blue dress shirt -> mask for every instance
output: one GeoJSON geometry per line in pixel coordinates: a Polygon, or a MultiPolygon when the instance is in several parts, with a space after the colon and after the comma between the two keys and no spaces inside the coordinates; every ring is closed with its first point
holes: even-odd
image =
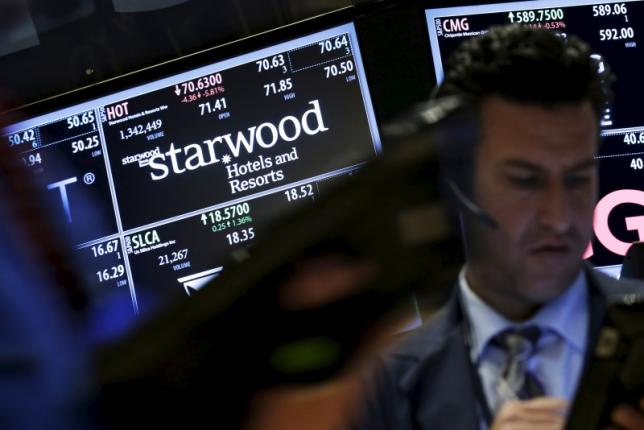
{"type": "Polygon", "coordinates": [[[513,322],[502,316],[475,294],[468,284],[465,274],[466,268],[463,268],[459,276],[459,282],[466,316],[469,320],[470,331],[469,335],[471,359],[478,369],[486,398],[493,414],[501,405],[495,388],[503,368],[505,357],[502,351],[490,345],[490,341],[498,334],[509,327],[521,327],[536,325],[541,328],[543,333],[538,342],[535,353],[528,359],[527,368],[543,385],[546,395],[563,398],[572,402],[581,375],[587,342],[589,318],[588,290],[585,273],[581,271],[571,286],[560,296],[540,309],[533,317],[520,323],[513,322]]]}

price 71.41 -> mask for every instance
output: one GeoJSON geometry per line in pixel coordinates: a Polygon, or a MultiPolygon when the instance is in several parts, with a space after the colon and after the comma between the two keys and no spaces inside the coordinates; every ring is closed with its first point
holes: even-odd
{"type": "Polygon", "coordinates": [[[227,103],[225,97],[221,97],[213,101],[209,101],[198,105],[200,110],[200,115],[202,116],[227,109],[227,103]]]}

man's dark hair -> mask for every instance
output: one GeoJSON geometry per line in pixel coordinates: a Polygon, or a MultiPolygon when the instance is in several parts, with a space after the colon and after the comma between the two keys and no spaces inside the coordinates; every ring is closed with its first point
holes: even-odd
{"type": "Polygon", "coordinates": [[[452,54],[447,63],[445,79],[434,95],[435,97],[452,96],[463,96],[478,104],[490,96],[499,96],[512,101],[539,105],[547,108],[590,99],[598,118],[612,98],[610,86],[615,79],[605,63],[600,70],[600,60],[592,56],[591,47],[575,36],[558,34],[552,31],[515,25],[491,27],[485,35],[466,40],[452,54]]]}

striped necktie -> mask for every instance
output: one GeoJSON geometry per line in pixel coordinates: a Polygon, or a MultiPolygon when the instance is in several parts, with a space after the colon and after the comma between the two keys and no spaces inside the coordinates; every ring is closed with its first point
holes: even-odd
{"type": "Polygon", "coordinates": [[[527,368],[527,360],[534,355],[538,341],[541,335],[541,330],[535,326],[530,326],[519,329],[513,328],[505,330],[494,337],[493,344],[503,350],[507,356],[496,388],[500,399],[499,405],[511,400],[524,400],[543,395],[545,393],[542,383],[527,368]]]}

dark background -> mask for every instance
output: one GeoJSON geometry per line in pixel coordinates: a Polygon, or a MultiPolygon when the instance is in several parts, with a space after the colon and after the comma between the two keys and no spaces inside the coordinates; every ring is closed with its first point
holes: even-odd
{"type": "MultiPolygon", "coordinates": [[[[5,105],[16,107],[97,83],[163,62],[351,6],[351,0],[228,0],[224,1],[190,0],[64,0],[53,2],[46,0],[4,0],[0,9],[0,93],[5,105]],[[131,9],[140,8],[138,12],[120,12],[117,6],[128,3],[131,9]]],[[[371,91],[382,118],[390,118],[413,102],[425,99],[434,83],[426,54],[424,25],[418,2],[406,1],[390,6],[391,1],[356,1],[358,18],[357,24],[367,68],[372,70],[368,79],[381,83],[371,91]]]]}

